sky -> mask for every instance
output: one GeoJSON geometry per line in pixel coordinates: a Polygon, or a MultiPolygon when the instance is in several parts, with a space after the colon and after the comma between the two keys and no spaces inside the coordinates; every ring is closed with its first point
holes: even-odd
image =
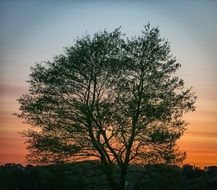
{"type": "Polygon", "coordinates": [[[160,1],[154,0],[134,0],[130,1],[126,0],[109,1],[103,0],[64,0],[60,1],[50,0],[1,0],[0,3],[0,164],[11,162],[17,163],[26,164],[25,156],[27,153],[25,139],[19,132],[25,130],[28,126],[24,124],[22,120],[12,115],[12,113],[18,112],[19,105],[16,99],[28,92],[28,86],[27,82],[31,67],[37,62],[52,60],[54,56],[63,53],[63,48],[73,45],[75,39],[87,33],[92,34],[100,30],[106,29],[111,31],[120,26],[122,31],[129,37],[140,35],[144,25],[150,22],[151,26],[159,26],[161,36],[169,40],[172,52],[182,66],[177,75],[184,79],[186,87],[192,87],[198,98],[196,104],[197,110],[184,116],[186,120],[190,123],[185,133],[178,142],[180,149],[187,152],[187,158],[185,162],[201,167],[212,165],[217,165],[217,63],[217,10],[217,1],[213,0],[185,0],[181,1],[171,0],[160,1]]]}

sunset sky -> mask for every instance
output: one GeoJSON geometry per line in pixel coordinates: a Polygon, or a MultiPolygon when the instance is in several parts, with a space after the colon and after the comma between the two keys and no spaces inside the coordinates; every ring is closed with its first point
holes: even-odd
{"type": "Polygon", "coordinates": [[[171,43],[171,49],[173,54],[181,64],[182,66],[177,74],[184,79],[187,87],[192,87],[198,97],[196,105],[197,108],[195,112],[185,115],[186,120],[190,123],[184,135],[179,142],[180,148],[188,153],[185,162],[202,167],[210,165],[217,165],[217,48],[217,1],[213,0],[184,0],[180,1],[176,0],[167,1],[155,0],[151,1],[147,0],[117,1],[95,0],[64,0],[60,1],[50,0],[22,0],[18,1],[14,0],[2,0],[0,3],[0,164],[11,162],[26,164],[25,155],[27,151],[24,143],[25,139],[18,133],[27,128],[22,121],[11,114],[17,112],[19,106],[16,99],[23,94],[28,92],[28,85],[26,82],[30,73],[30,68],[37,62],[52,60],[53,56],[63,53],[63,48],[72,45],[76,37],[80,37],[86,33],[92,34],[99,30],[105,30],[112,31],[117,27],[121,26],[123,32],[128,36],[140,35],[144,25],[150,22],[151,26],[159,26],[161,36],[167,38],[171,43]]]}

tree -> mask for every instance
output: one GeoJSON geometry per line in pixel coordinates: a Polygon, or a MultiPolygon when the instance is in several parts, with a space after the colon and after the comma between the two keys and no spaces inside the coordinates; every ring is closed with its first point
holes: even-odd
{"type": "Polygon", "coordinates": [[[182,118],[183,113],[194,110],[195,97],[190,89],[184,89],[184,81],[174,74],[180,66],[170,52],[170,44],[160,36],[158,28],[152,27],[148,24],[144,28],[141,36],[130,39],[125,37],[121,32],[119,28],[110,33],[105,30],[97,33],[92,37],[88,35],[76,40],[73,46],[65,49],[65,54],[56,56],[53,61],[37,64],[31,68],[29,84],[29,94],[21,96],[19,100],[21,113],[17,114],[19,118],[24,118],[27,123],[39,129],[30,129],[22,133],[28,138],[30,154],[26,157],[31,161],[50,162],[92,159],[98,159],[112,189],[125,189],[125,182],[129,164],[163,163],[170,164],[181,162],[186,155],[179,151],[176,145],[176,140],[180,138],[184,131],[187,123],[182,118]]]}

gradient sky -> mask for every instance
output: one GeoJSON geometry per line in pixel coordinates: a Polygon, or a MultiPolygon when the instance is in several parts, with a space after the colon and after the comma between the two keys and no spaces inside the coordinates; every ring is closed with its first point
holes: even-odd
{"type": "Polygon", "coordinates": [[[22,121],[11,114],[18,111],[18,104],[16,100],[19,96],[27,92],[28,87],[26,81],[30,72],[29,68],[37,62],[52,60],[53,56],[63,53],[63,48],[72,45],[76,37],[80,37],[86,33],[92,34],[97,31],[106,29],[111,31],[122,25],[122,31],[129,37],[141,34],[144,24],[150,22],[152,26],[159,26],[161,32],[161,36],[167,38],[171,43],[172,53],[182,65],[181,69],[177,74],[185,80],[187,88],[192,86],[198,98],[196,105],[197,111],[184,116],[190,123],[186,132],[179,142],[181,149],[187,151],[187,158],[185,162],[203,167],[206,165],[217,165],[217,77],[216,73],[217,69],[217,1],[213,0],[207,0],[159,1],[155,0],[151,1],[139,0],[126,1],[86,0],[69,1],[39,0],[32,1],[1,0],[0,3],[0,164],[12,162],[26,163],[25,157],[26,151],[24,142],[25,140],[18,132],[27,128],[22,121]]]}

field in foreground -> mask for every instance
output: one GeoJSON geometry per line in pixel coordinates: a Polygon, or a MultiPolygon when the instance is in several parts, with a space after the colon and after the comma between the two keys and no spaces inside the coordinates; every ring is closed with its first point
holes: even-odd
{"type": "MultiPolygon", "coordinates": [[[[11,163],[0,166],[0,189],[3,190],[106,190],[110,190],[105,177],[101,171],[99,162],[93,161],[84,161],[84,162],[65,164],[56,164],[44,166],[36,166],[28,165],[25,167],[19,164],[11,164],[11,163]]],[[[186,165],[181,168],[176,166],[160,165],[144,165],[146,166],[131,165],[127,177],[126,190],[144,190],[142,189],[150,190],[217,190],[217,166],[208,167],[203,170],[190,165],[186,165]]]]}

